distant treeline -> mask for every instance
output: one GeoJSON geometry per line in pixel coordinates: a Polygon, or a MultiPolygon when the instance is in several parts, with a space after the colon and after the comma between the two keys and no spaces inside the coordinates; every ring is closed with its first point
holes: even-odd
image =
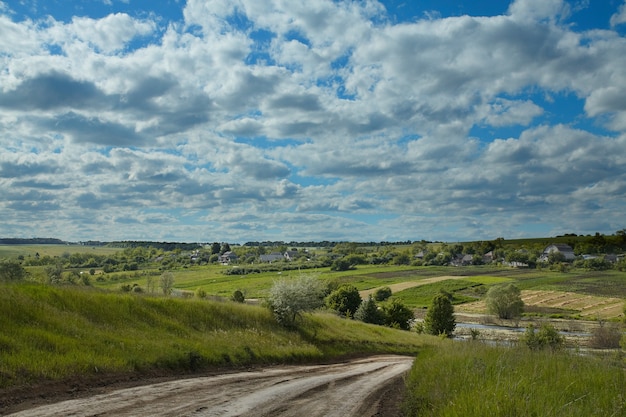
{"type": "MultiPolygon", "coordinates": [[[[388,242],[360,242],[338,241],[308,241],[304,242],[292,241],[288,242],[280,241],[261,241],[263,242],[253,241],[244,243],[243,246],[254,247],[278,247],[282,246],[297,247],[334,247],[341,244],[351,244],[360,247],[382,246],[409,245],[415,243],[410,240],[406,241],[388,242]]],[[[425,241],[420,241],[426,243],[432,243],[425,241]]]]}
{"type": "Polygon", "coordinates": [[[51,238],[0,238],[0,245],[34,245],[53,244],[57,245],[62,244],[66,244],[68,243],[59,239],[51,238]]]}
{"type": "Polygon", "coordinates": [[[161,249],[165,251],[172,251],[176,249],[185,250],[194,250],[199,248],[203,246],[203,244],[199,243],[164,242],[142,241],[112,241],[114,242],[109,242],[105,245],[109,247],[120,248],[135,248],[139,247],[146,248],[152,248],[161,249]]]}

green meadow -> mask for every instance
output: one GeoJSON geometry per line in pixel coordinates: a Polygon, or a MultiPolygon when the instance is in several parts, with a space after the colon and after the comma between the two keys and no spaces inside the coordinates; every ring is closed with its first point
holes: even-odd
{"type": "Polygon", "coordinates": [[[409,332],[351,321],[326,313],[306,314],[295,331],[279,326],[268,309],[239,303],[115,293],[86,287],[59,287],[23,284],[1,284],[0,299],[0,388],[105,374],[148,374],[152,371],[197,371],[211,368],[321,361],[349,356],[382,353],[416,354],[424,344],[425,337],[409,332]]]}
{"type": "Polygon", "coordinates": [[[48,256],[53,258],[63,256],[64,254],[77,253],[86,253],[100,255],[109,255],[114,254],[120,251],[120,249],[111,247],[99,246],[67,245],[55,245],[51,244],[47,245],[0,245],[0,259],[7,258],[16,258],[20,256],[24,258],[35,257],[38,253],[40,257],[48,256]]]}

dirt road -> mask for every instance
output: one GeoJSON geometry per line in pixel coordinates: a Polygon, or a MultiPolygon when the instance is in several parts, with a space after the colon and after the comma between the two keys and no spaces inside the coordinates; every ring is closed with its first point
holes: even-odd
{"type": "Polygon", "coordinates": [[[402,386],[402,377],[411,367],[413,358],[400,356],[378,356],[338,364],[314,366],[289,366],[214,376],[179,380],[119,390],[86,398],[75,399],[18,412],[9,416],[138,416],[281,416],[334,417],[357,416],[361,417],[394,415],[389,399],[397,395],[402,386]]]}

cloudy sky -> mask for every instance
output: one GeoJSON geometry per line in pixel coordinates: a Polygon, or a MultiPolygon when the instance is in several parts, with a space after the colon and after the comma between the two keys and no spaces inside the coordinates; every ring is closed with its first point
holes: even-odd
{"type": "Polygon", "coordinates": [[[245,241],[264,240],[347,240],[352,241],[441,240],[448,241],[551,236],[564,233],[613,233],[626,227],[626,2],[622,0],[446,0],[354,1],[332,0],[1,0],[0,13],[0,237],[54,237],[67,240],[245,241]]]}

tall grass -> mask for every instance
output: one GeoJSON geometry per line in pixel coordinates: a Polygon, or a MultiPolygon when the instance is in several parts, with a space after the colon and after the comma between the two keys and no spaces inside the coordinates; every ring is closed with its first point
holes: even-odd
{"type": "Polygon", "coordinates": [[[568,353],[534,352],[524,348],[491,347],[480,343],[443,341],[439,346],[425,349],[418,355],[408,380],[408,397],[405,405],[407,416],[461,416],[465,417],[500,416],[504,417],[525,416],[626,416],[626,376],[623,364],[616,360],[593,358],[568,353]]]}
{"type": "Polygon", "coordinates": [[[423,343],[417,334],[387,329],[376,340],[373,336],[379,331],[369,326],[331,316],[307,316],[300,325],[301,331],[287,330],[278,325],[268,309],[231,302],[217,302],[194,299],[178,299],[131,294],[112,293],[86,287],[56,287],[27,284],[8,284],[0,286],[0,388],[52,380],[62,380],[78,375],[94,376],[99,374],[149,372],[155,370],[192,371],[220,366],[236,366],[321,360],[332,356],[372,352],[392,352],[415,353],[423,343]]]}

